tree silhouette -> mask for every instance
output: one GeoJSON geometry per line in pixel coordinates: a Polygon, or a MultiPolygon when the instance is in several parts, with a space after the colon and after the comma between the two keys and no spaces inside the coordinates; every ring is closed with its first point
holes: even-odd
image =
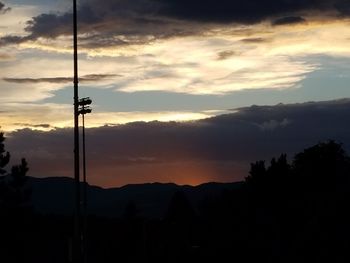
{"type": "Polygon", "coordinates": [[[276,160],[274,157],[271,161],[271,164],[269,168],[268,167],[267,172],[270,178],[270,180],[279,180],[281,175],[285,175],[286,176],[289,174],[291,166],[288,163],[286,154],[281,154],[279,158],[276,160]]]}
{"type": "Polygon", "coordinates": [[[265,257],[271,262],[312,262],[324,260],[335,262],[346,262],[349,258],[344,250],[350,243],[348,236],[350,235],[348,208],[350,201],[350,159],[340,143],[330,140],[308,148],[297,154],[289,165],[286,155],[282,154],[279,158],[272,158],[270,165],[266,169],[264,161],[259,161],[252,164],[250,174],[246,179],[245,185],[250,202],[245,199],[245,206],[249,208],[256,221],[249,224],[252,234],[250,238],[253,251],[260,251],[261,259],[265,257]],[[337,260],[333,256],[337,254],[337,260]]]}
{"type": "Polygon", "coordinates": [[[4,170],[4,167],[8,164],[10,160],[10,156],[9,152],[6,152],[5,149],[4,144],[5,138],[3,134],[4,133],[0,133],[0,175],[2,175],[6,173],[6,170],[4,170]]]}
{"type": "Polygon", "coordinates": [[[13,166],[10,173],[5,170],[5,166],[9,163],[10,159],[10,153],[5,150],[4,142],[5,138],[3,133],[0,133],[0,174],[3,175],[0,179],[0,208],[5,209],[6,212],[9,212],[17,210],[28,202],[30,198],[30,189],[26,188],[27,175],[26,175],[29,169],[26,160],[22,157],[21,164],[13,166]]]}
{"type": "Polygon", "coordinates": [[[251,164],[251,168],[248,177],[246,177],[246,182],[249,186],[261,188],[265,188],[265,190],[270,190],[274,188],[276,189],[279,188],[287,181],[291,171],[291,167],[288,163],[286,154],[281,154],[279,158],[272,158],[271,162],[269,167],[265,168],[265,161],[261,160],[251,164]]]}
{"type": "Polygon", "coordinates": [[[251,164],[251,167],[248,178],[247,176],[246,178],[246,182],[250,184],[258,184],[264,181],[266,174],[266,172],[265,161],[258,161],[256,162],[251,164]]]}
{"type": "Polygon", "coordinates": [[[292,166],[295,176],[299,179],[303,181],[306,186],[324,186],[328,188],[340,183],[343,183],[348,180],[350,169],[350,159],[346,154],[340,143],[331,140],[329,141],[320,143],[303,151],[295,156],[292,166]]]}
{"type": "Polygon", "coordinates": [[[28,243],[26,233],[32,220],[30,220],[31,214],[31,210],[29,203],[31,191],[26,185],[27,178],[26,174],[28,170],[28,166],[26,161],[23,157],[20,164],[13,166],[9,173],[5,168],[10,160],[10,153],[5,150],[4,142],[5,138],[3,133],[0,133],[0,175],[2,175],[0,178],[0,226],[7,226],[2,228],[2,237],[0,243],[0,248],[4,249],[1,254],[3,262],[24,262],[24,254],[26,254],[27,248],[26,243],[28,243]]]}

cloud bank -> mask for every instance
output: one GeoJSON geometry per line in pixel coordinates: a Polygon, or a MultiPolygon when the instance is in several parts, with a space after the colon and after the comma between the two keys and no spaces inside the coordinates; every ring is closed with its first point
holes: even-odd
{"type": "MultiPolygon", "coordinates": [[[[347,21],[347,2],[342,0],[302,1],[257,1],[253,0],[241,1],[194,1],[139,0],[131,2],[124,0],[107,0],[102,2],[95,0],[82,0],[79,5],[79,26],[80,74],[85,75],[93,73],[97,75],[121,75],[117,78],[98,78],[94,84],[98,88],[106,88],[129,93],[153,91],[179,93],[195,95],[221,95],[249,89],[283,89],[299,87],[301,82],[312,72],[321,68],[309,58],[320,54],[332,56],[350,56],[346,36],[350,30],[347,21]]],[[[43,13],[36,15],[25,23],[25,33],[17,35],[5,34],[0,37],[0,45],[15,44],[18,58],[4,65],[1,73],[2,85],[7,86],[12,90],[22,92],[21,85],[34,90],[32,101],[37,101],[54,96],[53,92],[65,88],[65,83],[70,81],[68,77],[55,76],[71,76],[71,52],[72,18],[71,9],[66,11],[43,13]],[[26,53],[32,52],[36,59],[29,60],[26,53]]],[[[0,100],[13,102],[13,96],[4,95],[0,100]]],[[[82,79],[82,84],[94,81],[90,79],[82,79]]],[[[9,60],[6,56],[0,54],[0,59],[9,60]]]]}
{"type": "MultiPolygon", "coordinates": [[[[73,81],[73,77],[53,77],[51,78],[3,78],[4,81],[12,83],[72,83],[73,81]]],[[[78,81],[85,83],[92,82],[96,82],[107,79],[118,77],[118,75],[114,74],[91,74],[89,75],[81,76],[78,81]]]]}
{"type": "MultiPolygon", "coordinates": [[[[323,102],[269,106],[254,106],[238,109],[233,113],[197,121],[181,123],[173,122],[137,122],[124,125],[99,127],[87,130],[88,173],[91,183],[106,186],[112,186],[133,183],[152,182],[156,181],[197,184],[209,181],[220,181],[224,182],[241,180],[247,175],[250,163],[262,159],[269,161],[272,157],[286,152],[290,157],[295,153],[320,141],[331,139],[343,142],[346,149],[350,150],[350,126],[348,122],[350,109],[350,100],[344,100],[323,102]]],[[[71,176],[73,172],[72,167],[72,152],[73,134],[72,129],[58,129],[47,132],[35,131],[28,129],[24,129],[8,134],[7,147],[12,153],[15,159],[24,156],[28,158],[33,176],[71,176]]]]}
{"type": "MultiPolygon", "coordinates": [[[[299,0],[295,1],[273,0],[221,0],[217,1],[211,0],[202,1],[194,0],[136,0],[131,3],[127,0],[107,0],[102,2],[95,0],[82,0],[79,5],[78,11],[79,23],[82,45],[90,48],[94,47],[133,45],[149,43],[157,39],[162,39],[176,36],[197,35],[205,34],[209,29],[216,29],[224,24],[239,24],[250,25],[268,21],[275,25],[290,24],[304,21],[303,16],[312,16],[340,18],[348,16],[350,8],[347,0],[299,0]]],[[[1,38],[0,44],[4,45],[29,41],[44,38],[52,39],[61,36],[68,36],[72,34],[72,15],[71,11],[56,13],[44,13],[36,16],[27,22],[25,29],[28,35],[23,37],[7,36],[1,38]]]]}
{"type": "MultiPolygon", "coordinates": [[[[149,120],[161,111],[174,111],[174,116],[189,112],[186,118],[196,112],[196,120],[207,110],[223,109],[220,105],[212,106],[210,100],[226,96],[252,96],[256,93],[262,94],[265,103],[277,103],[284,94],[298,93],[301,97],[305,94],[313,94],[308,97],[323,99],[343,97],[335,92],[333,97],[320,88],[316,89],[315,75],[322,71],[325,59],[316,59],[320,57],[349,59],[348,36],[350,32],[347,1],[340,0],[302,1],[258,1],[254,0],[240,1],[194,1],[138,0],[134,1],[118,0],[80,0],[79,5],[79,72],[81,76],[81,89],[86,88],[100,97],[119,94],[131,99],[127,111],[138,110],[138,103],[133,99],[148,93],[158,95],[174,93],[179,97],[191,97],[209,102],[199,112],[188,106],[173,110],[178,101],[169,99],[170,110],[164,107],[165,102],[149,100],[146,108],[150,111],[143,120],[149,120]],[[276,98],[270,93],[279,94],[276,98]]],[[[62,128],[72,125],[70,112],[71,96],[68,91],[72,73],[72,25],[71,2],[66,1],[66,7],[48,12],[48,6],[35,6],[30,3],[13,5],[11,11],[1,15],[4,21],[0,35],[1,54],[0,91],[0,102],[7,111],[15,108],[14,112],[0,115],[2,126],[7,131],[17,129],[19,124],[39,125],[45,123],[62,128]],[[43,117],[41,108],[46,109],[43,117]]],[[[131,116],[109,98],[108,106],[102,99],[94,105],[94,126],[117,122],[121,118],[127,121],[131,116]]],[[[283,120],[267,120],[261,127],[268,130],[280,125],[283,120]]],[[[335,87],[346,78],[328,72],[327,78],[337,78],[331,85],[335,87]]],[[[131,120],[139,120],[142,114],[137,112],[138,117],[131,120]]],[[[3,11],[9,7],[1,6],[3,11]]]]}

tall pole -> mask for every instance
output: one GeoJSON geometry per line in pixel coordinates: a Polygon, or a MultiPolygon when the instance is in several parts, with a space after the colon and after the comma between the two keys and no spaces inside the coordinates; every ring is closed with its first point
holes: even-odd
{"type": "Polygon", "coordinates": [[[83,165],[83,185],[82,194],[83,192],[82,208],[83,216],[82,221],[78,221],[78,223],[82,222],[82,226],[80,229],[81,238],[80,241],[80,252],[81,250],[80,258],[81,262],[87,263],[87,189],[86,166],[86,161],[85,126],[85,114],[91,113],[91,109],[88,105],[92,104],[92,100],[88,97],[84,98],[78,100],[78,117],[81,113],[82,117],[82,137],[83,165]]]}
{"type": "Polygon", "coordinates": [[[81,218],[80,205],[80,171],[79,148],[79,108],[78,101],[79,103],[78,88],[78,55],[77,32],[77,1],[73,0],[73,32],[74,64],[74,120],[74,168],[75,190],[75,204],[74,227],[74,249],[73,253],[74,259],[74,263],[81,263],[81,226],[80,222],[81,218]]]}
{"type": "MultiPolygon", "coordinates": [[[[83,153],[83,262],[86,263],[87,261],[87,188],[86,167],[86,156],[85,135],[85,114],[82,114],[82,135],[83,139],[82,143],[83,143],[82,147],[83,153]]],[[[83,109],[85,108],[83,105],[83,109]]]]}

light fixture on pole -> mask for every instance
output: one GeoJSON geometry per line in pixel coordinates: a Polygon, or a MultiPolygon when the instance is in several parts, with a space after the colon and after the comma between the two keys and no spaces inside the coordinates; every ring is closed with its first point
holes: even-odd
{"type": "Polygon", "coordinates": [[[87,189],[86,168],[86,156],[85,135],[85,114],[91,113],[92,109],[88,106],[92,103],[92,100],[88,97],[79,100],[78,105],[79,105],[78,114],[82,115],[82,140],[83,162],[83,208],[82,206],[83,212],[83,229],[82,233],[83,243],[82,242],[83,248],[83,252],[82,254],[83,258],[83,262],[87,262],[87,189]]]}

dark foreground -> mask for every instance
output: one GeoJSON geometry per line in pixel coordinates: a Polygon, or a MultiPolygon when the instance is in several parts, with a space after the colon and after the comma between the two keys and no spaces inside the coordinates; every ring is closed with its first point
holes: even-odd
{"type": "MultiPolygon", "coordinates": [[[[285,155],[273,160],[266,167],[264,162],[259,161],[252,165],[250,174],[240,187],[223,191],[219,195],[203,197],[200,201],[195,202],[186,196],[185,192],[179,191],[174,194],[166,209],[162,218],[146,218],[139,209],[137,203],[130,201],[120,217],[89,216],[87,222],[87,262],[105,263],[112,262],[272,262],[350,262],[350,160],[338,143],[326,142],[305,150],[294,157],[293,161],[289,164],[285,155]]],[[[30,204],[30,191],[24,189],[22,184],[14,185],[11,193],[2,181],[0,215],[0,262],[34,262],[38,263],[59,262],[69,262],[71,237],[73,232],[73,217],[65,215],[44,215],[36,211],[30,204]]]]}

